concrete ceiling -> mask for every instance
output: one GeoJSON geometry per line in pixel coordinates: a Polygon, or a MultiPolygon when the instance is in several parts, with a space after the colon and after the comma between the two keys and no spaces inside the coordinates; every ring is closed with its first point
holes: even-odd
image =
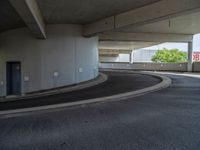
{"type": "Polygon", "coordinates": [[[26,25],[25,24],[21,18],[19,16],[14,9],[10,4],[8,1],[9,0],[0,0],[0,21],[1,19],[0,24],[0,32],[14,28],[22,27],[26,25]]]}
{"type": "MultiPolygon", "coordinates": [[[[159,1],[160,0],[104,0],[51,0],[37,0],[39,7],[44,18],[44,20],[46,24],[66,24],[64,23],[73,24],[84,24],[116,14],[123,12],[146,5],[159,1]]],[[[24,21],[20,18],[18,14],[15,10],[10,4],[8,0],[0,0],[0,32],[13,28],[24,27],[25,25],[24,21]]]]}
{"type": "Polygon", "coordinates": [[[198,13],[193,13],[189,15],[186,15],[170,19],[149,24],[137,27],[131,27],[131,26],[124,28],[118,30],[118,31],[127,32],[153,33],[165,33],[182,34],[195,34],[200,33],[200,12],[196,12],[198,13]]]}
{"type": "Polygon", "coordinates": [[[48,23],[67,23],[84,24],[88,23],[107,17],[127,11],[131,9],[137,8],[146,5],[159,1],[160,0],[37,0],[38,3],[42,13],[47,24],[48,23]]]}
{"type": "MultiPolygon", "coordinates": [[[[95,26],[95,22],[103,28],[105,27],[107,30],[107,25],[110,30],[113,30],[109,28],[110,23],[104,18],[110,18],[119,14],[117,19],[126,19],[128,25],[124,26],[120,28],[116,28],[115,31],[124,33],[128,32],[137,33],[158,33],[189,34],[193,34],[200,33],[200,12],[187,15],[181,14],[180,17],[173,18],[165,20],[159,21],[158,20],[153,23],[148,24],[148,21],[144,24],[140,26],[131,26],[129,22],[134,14],[136,18],[132,19],[132,21],[139,20],[142,16],[147,19],[148,17],[152,18],[146,13],[149,11],[154,15],[158,14],[152,8],[158,9],[154,6],[163,6],[162,2],[168,3],[170,1],[171,6],[175,1],[177,5],[174,7],[175,11],[180,4],[180,0],[173,1],[173,0],[83,0],[75,0],[71,1],[67,0],[32,0],[38,3],[38,7],[41,12],[41,18],[43,18],[39,20],[44,20],[45,24],[64,24],[66,23],[71,24],[71,23],[75,24],[90,25],[90,23],[95,26]],[[129,10],[132,10],[129,12],[137,12],[130,14],[126,15],[129,10]],[[103,19],[103,25],[102,22],[97,22],[102,19],[103,19]],[[141,16],[141,17],[137,17],[138,12],[141,16]],[[147,8],[147,12],[143,13],[147,8]],[[124,15],[127,17],[123,17],[124,15]]],[[[14,2],[21,6],[20,3],[26,0],[0,0],[0,32],[13,28],[24,27],[27,20],[23,18],[24,11],[21,11],[20,6],[17,13],[14,8],[10,5],[9,1],[14,3],[14,2]],[[20,18],[18,14],[20,14],[20,18]]],[[[195,9],[200,8],[198,0],[185,0],[183,1],[189,5],[191,2],[191,8],[195,9]]],[[[187,5],[181,5],[179,10],[187,10],[187,5]]],[[[167,9],[163,9],[158,11],[166,10],[162,12],[167,15],[169,13],[167,9]]],[[[114,20],[110,19],[111,23],[114,20]]],[[[34,29],[33,33],[37,32],[34,29]]],[[[119,22],[123,24],[123,21],[119,22]]],[[[39,29],[38,33],[41,31],[39,29]]]]}

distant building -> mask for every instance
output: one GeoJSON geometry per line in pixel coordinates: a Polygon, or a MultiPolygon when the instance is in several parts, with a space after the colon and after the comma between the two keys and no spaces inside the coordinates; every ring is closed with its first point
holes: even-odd
{"type": "Polygon", "coordinates": [[[136,50],[132,52],[132,62],[152,62],[151,59],[156,53],[158,50],[154,50],[142,49],[138,49],[140,50],[136,50]]]}
{"type": "Polygon", "coordinates": [[[193,61],[200,61],[200,52],[193,52],[193,61]]]}

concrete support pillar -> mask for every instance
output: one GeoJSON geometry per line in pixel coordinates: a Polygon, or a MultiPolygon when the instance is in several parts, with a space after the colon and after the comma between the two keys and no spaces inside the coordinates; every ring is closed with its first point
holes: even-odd
{"type": "Polygon", "coordinates": [[[130,63],[133,63],[134,55],[133,51],[131,51],[130,56],[130,63]]]}
{"type": "Polygon", "coordinates": [[[188,42],[188,66],[187,70],[188,72],[192,72],[193,66],[192,68],[193,60],[192,61],[193,53],[193,42],[188,42]]]}
{"type": "Polygon", "coordinates": [[[132,63],[132,53],[130,53],[129,56],[129,63],[132,63]]]}

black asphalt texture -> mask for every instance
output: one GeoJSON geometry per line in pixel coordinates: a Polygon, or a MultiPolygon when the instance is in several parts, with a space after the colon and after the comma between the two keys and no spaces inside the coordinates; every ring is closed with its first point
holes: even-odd
{"type": "Polygon", "coordinates": [[[65,108],[56,111],[38,112],[27,114],[23,114],[16,116],[5,116],[0,118],[0,150],[200,150],[200,79],[173,75],[168,75],[172,80],[172,85],[165,89],[155,92],[121,101],[116,101],[65,108]]]}
{"type": "Polygon", "coordinates": [[[158,78],[152,76],[139,74],[127,73],[126,74],[118,72],[104,72],[108,75],[108,80],[105,82],[101,84],[91,87],[76,91],[66,93],[62,94],[58,94],[49,96],[46,96],[41,98],[37,98],[21,100],[17,101],[0,103],[0,110],[5,110],[23,108],[34,107],[46,105],[57,104],[67,102],[72,102],[89,99],[108,96],[132,91],[141,89],[152,86],[162,81],[158,78]]]}

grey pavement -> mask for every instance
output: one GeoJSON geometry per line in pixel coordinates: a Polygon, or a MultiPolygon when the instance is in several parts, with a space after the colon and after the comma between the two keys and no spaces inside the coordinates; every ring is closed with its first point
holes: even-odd
{"type": "MultiPolygon", "coordinates": [[[[172,85],[166,89],[122,101],[106,102],[60,109],[42,112],[38,112],[27,114],[23,114],[16,116],[5,116],[0,118],[0,149],[3,150],[72,150],[200,150],[200,79],[196,78],[172,75],[168,75],[172,80],[172,85]]],[[[121,82],[123,86],[123,80],[118,81],[121,82]]]]}

